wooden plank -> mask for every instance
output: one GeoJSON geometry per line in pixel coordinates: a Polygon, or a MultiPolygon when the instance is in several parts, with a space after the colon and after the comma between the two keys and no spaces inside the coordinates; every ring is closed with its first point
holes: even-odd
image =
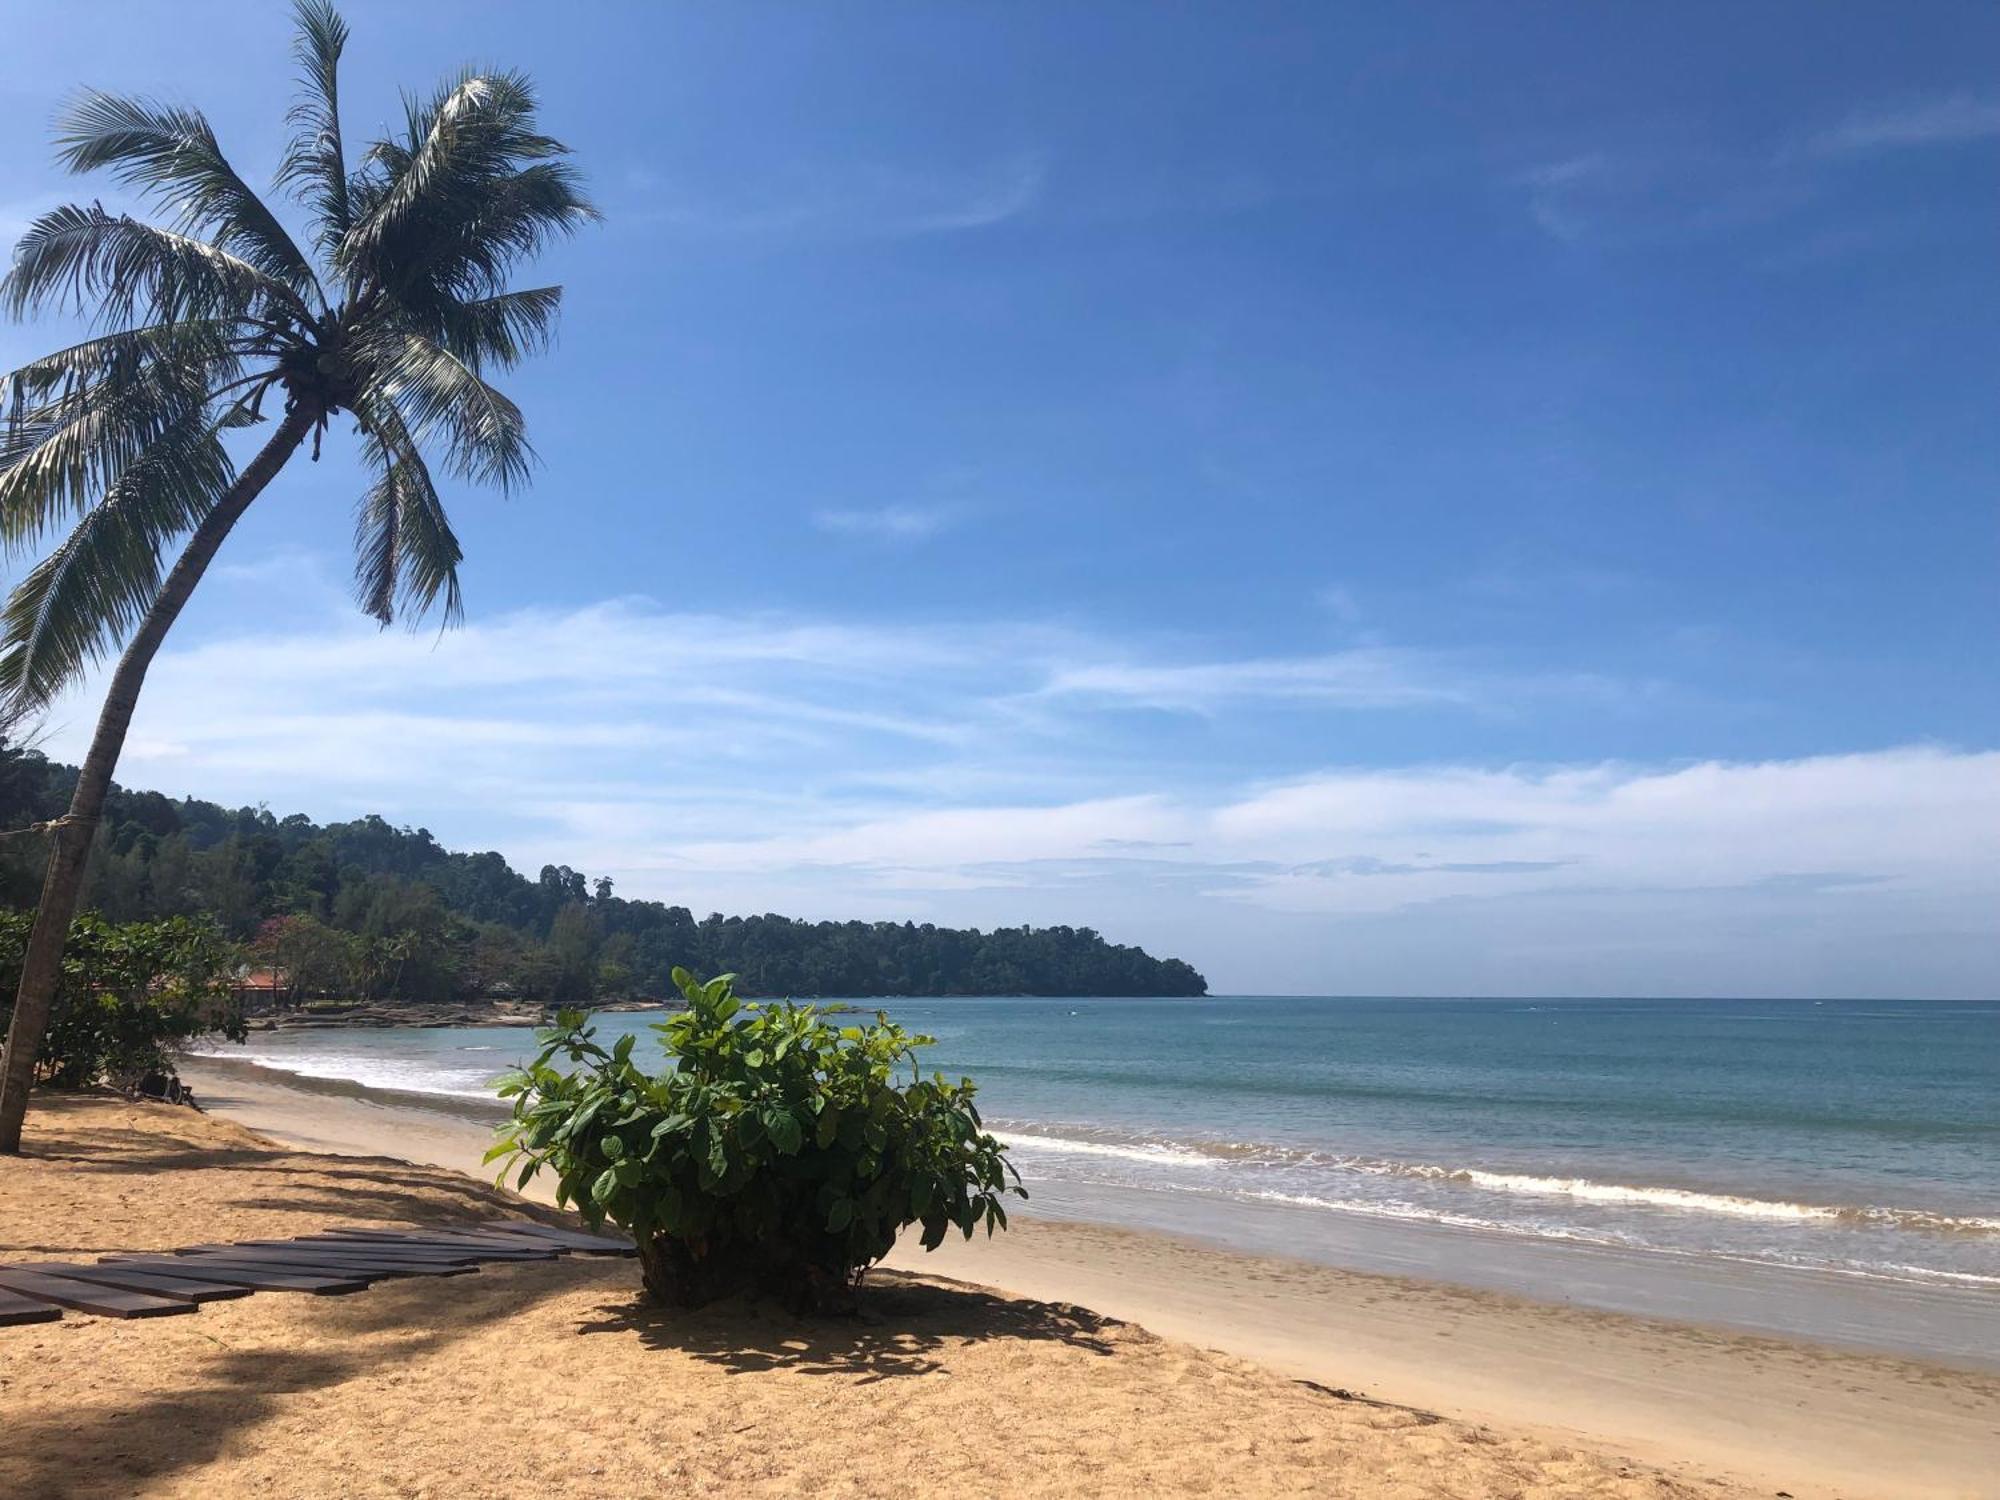
{"type": "Polygon", "coordinates": [[[161,1316],[195,1312],[193,1304],[164,1297],[73,1280],[18,1266],[0,1268],[0,1287],[48,1303],[106,1317],[123,1318],[161,1316]]]}
{"type": "Polygon", "coordinates": [[[212,1251],[191,1255],[183,1251],[176,1260],[206,1264],[262,1265],[277,1270],[333,1276],[364,1276],[375,1279],[421,1276],[452,1276],[474,1274],[478,1267],[453,1263],[431,1264],[376,1257],[352,1257],[316,1254],[304,1249],[296,1251],[283,1249],[216,1247],[212,1251]]]}
{"type": "Polygon", "coordinates": [[[29,1325],[59,1320],[63,1316],[60,1308],[11,1291],[0,1290],[0,1327],[29,1325]]]}
{"type": "Polygon", "coordinates": [[[138,1269],[155,1269],[186,1279],[272,1291],[289,1291],[321,1295],[342,1295],[365,1290],[376,1277],[348,1272],[338,1274],[284,1271],[267,1264],[231,1263],[201,1259],[166,1257],[164,1263],[159,1259],[117,1259],[99,1262],[108,1265],[128,1265],[138,1269]]]}
{"type": "Polygon", "coordinates": [[[546,1260],[555,1258],[556,1247],[532,1247],[519,1251],[504,1247],[488,1247],[483,1245],[377,1240],[327,1236],[302,1242],[311,1248],[340,1253],[463,1263],[546,1260]]]}
{"type": "Polygon", "coordinates": [[[303,1237],[287,1241],[264,1240],[236,1242],[232,1249],[300,1250],[317,1253],[337,1254],[349,1258],[407,1261],[413,1263],[443,1265],[472,1265],[480,1258],[480,1251],[470,1248],[452,1249],[440,1246],[418,1246],[389,1241],[359,1241],[321,1237],[303,1237]]]}
{"type": "Polygon", "coordinates": [[[504,1262],[515,1260],[554,1260],[564,1253],[561,1246],[529,1246],[521,1250],[485,1244],[450,1244],[401,1240],[365,1240],[329,1234],[319,1240],[306,1240],[306,1244],[325,1244],[400,1256],[425,1256],[431,1260],[448,1260],[504,1262]]]}
{"type": "Polygon", "coordinates": [[[527,1221],[500,1220],[490,1222],[490,1227],[507,1232],[544,1240],[581,1252],[629,1255],[636,1254],[636,1248],[631,1241],[584,1233],[527,1221]]]}
{"type": "Polygon", "coordinates": [[[37,1270],[71,1279],[154,1295],[195,1304],[249,1296],[251,1288],[189,1280],[164,1273],[117,1266],[61,1264],[36,1266],[37,1270]]]}
{"type": "Polygon", "coordinates": [[[190,1247],[177,1253],[217,1253],[235,1255],[252,1252],[262,1255],[300,1256],[448,1266],[468,1264],[472,1257],[445,1251],[412,1247],[406,1250],[389,1243],[292,1240],[258,1240],[190,1247]]]}
{"type": "Polygon", "coordinates": [[[561,1246],[526,1236],[480,1233],[454,1234],[448,1231],[406,1232],[335,1229],[321,1235],[304,1237],[309,1242],[332,1241],[350,1244],[382,1244],[405,1245],[454,1250],[491,1259],[552,1259],[565,1252],[561,1246]]]}

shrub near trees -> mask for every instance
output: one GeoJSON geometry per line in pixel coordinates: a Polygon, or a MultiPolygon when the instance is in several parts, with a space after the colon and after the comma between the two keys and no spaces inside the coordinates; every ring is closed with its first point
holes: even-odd
{"type": "MultiPolygon", "coordinates": [[[[128,1088],[148,1075],[170,1073],[177,1050],[201,1035],[218,1034],[240,1043],[247,1035],[233,984],[239,951],[209,921],[184,917],[114,925],[92,912],[75,919],[63,956],[59,985],[36,1068],[38,1082],[73,1089],[102,1081],[128,1088]]],[[[26,912],[0,912],[0,1027],[7,1023],[33,918],[26,912]]]]}
{"type": "Polygon", "coordinates": [[[980,1123],[971,1080],[920,1075],[914,1053],[933,1039],[908,1033],[879,1014],[872,1024],[837,1026],[812,1005],[743,1003],[728,975],[703,983],[676,969],[687,1010],[652,1028],[663,1040],[668,1067],[652,1074],[633,1060],[636,1039],[628,1033],[607,1051],[575,1012],[541,1035],[542,1053],[500,1085],[515,1111],[487,1159],[518,1164],[517,1188],[545,1169],[556,1174],[558,1202],[575,1205],[594,1226],[610,1220],[637,1240],[646,1292],[657,1302],[693,1307],[743,1290],[770,1295],[804,1311],[848,1306],[866,1270],[889,1252],[902,1228],[921,1223],[926,1250],[956,1229],[965,1236],[1006,1227],[1005,1195],[1027,1196],[1001,1145],[980,1123]]]}

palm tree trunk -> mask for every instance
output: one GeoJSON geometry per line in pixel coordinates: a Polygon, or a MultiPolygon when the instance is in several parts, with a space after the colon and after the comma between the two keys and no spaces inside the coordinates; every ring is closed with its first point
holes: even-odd
{"type": "Polygon", "coordinates": [[[0,1154],[18,1154],[36,1057],[47,1025],[60,975],[62,954],[79,899],[88,858],[112,778],[147,671],[165,637],[233,526],[288,460],[313,424],[314,415],[303,407],[288,414],[237,481],[196,528],[114,671],[90,747],[80,770],[68,813],[52,825],[51,850],[36,918],[25,953],[0,1075],[0,1154]]]}

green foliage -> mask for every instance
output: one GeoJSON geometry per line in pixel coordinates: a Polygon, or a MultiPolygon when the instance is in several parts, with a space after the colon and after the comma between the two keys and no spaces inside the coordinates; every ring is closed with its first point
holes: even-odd
{"type": "MultiPolygon", "coordinates": [[[[37,1074],[43,1083],[76,1088],[103,1080],[124,1086],[150,1073],[170,1071],[175,1050],[197,1037],[215,1032],[240,1043],[246,1032],[232,982],[239,953],[208,921],[184,917],[116,925],[87,912],[73,922],[51,1019],[38,1055],[37,1074]]],[[[33,917],[27,912],[0,912],[0,1031],[8,1024],[33,917]]]]}
{"type": "Polygon", "coordinates": [[[630,1034],[607,1051],[573,1011],[540,1036],[542,1052],[529,1066],[500,1080],[515,1109],[487,1160],[506,1159],[519,1187],[545,1168],[557,1174],[557,1200],[576,1206],[593,1225],[608,1220],[630,1231],[639,1244],[647,1289],[658,1300],[691,1306],[740,1290],[763,1291],[803,1307],[840,1305],[906,1226],[921,1223],[924,1248],[934,1249],[954,1227],[965,1235],[1006,1226],[1005,1195],[1027,1196],[1000,1143],[980,1124],[971,1080],[920,1075],[914,1053],[933,1039],[909,1033],[878,1013],[873,1024],[838,1026],[813,1005],[747,1003],[735,996],[732,975],[701,982],[675,970],[688,1009],[655,1027],[672,1066],[654,1075],[635,1062],[630,1034]]]}
{"type": "Polygon", "coordinates": [[[269,918],[260,925],[248,950],[253,958],[276,972],[281,978],[283,1003],[296,1006],[310,994],[349,994],[366,964],[365,945],[359,938],[330,927],[310,916],[289,915],[269,918]]]}

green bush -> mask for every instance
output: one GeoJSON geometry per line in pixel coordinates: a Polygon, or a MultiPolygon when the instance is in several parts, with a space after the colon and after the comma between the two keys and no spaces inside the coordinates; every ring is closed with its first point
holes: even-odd
{"type": "Polygon", "coordinates": [[[575,1011],[538,1035],[543,1051],[529,1066],[499,1081],[515,1112],[488,1158],[519,1162],[518,1187],[546,1166],[558,1175],[557,1200],[576,1206],[593,1225],[610,1220],[635,1236],[647,1293],[659,1302],[690,1307],[741,1291],[772,1295],[801,1310],[848,1307],[866,1269],[889,1252],[902,1228],[921,1223],[923,1246],[932,1250],[954,1226],[969,1239],[978,1227],[1005,1227],[1004,1195],[1026,1196],[1001,1144],[981,1126],[971,1081],[920,1076],[914,1053],[933,1039],[910,1034],[878,1013],[874,1024],[835,1026],[814,1006],[746,1004],[733,994],[733,975],[702,982],[675,969],[688,1009],[651,1028],[662,1038],[670,1066],[654,1075],[633,1062],[634,1036],[624,1036],[607,1052],[575,1011]]]}
{"type": "MultiPolygon", "coordinates": [[[[194,1038],[215,1032],[240,1043],[247,1033],[233,983],[239,952],[207,919],[180,917],[114,925],[93,912],[75,918],[64,954],[61,980],[36,1065],[37,1081],[59,1087],[81,1087],[104,1080],[126,1088],[148,1075],[171,1073],[176,1052],[194,1038]]],[[[9,1021],[33,914],[21,911],[0,912],[0,1032],[9,1021]]]]}

